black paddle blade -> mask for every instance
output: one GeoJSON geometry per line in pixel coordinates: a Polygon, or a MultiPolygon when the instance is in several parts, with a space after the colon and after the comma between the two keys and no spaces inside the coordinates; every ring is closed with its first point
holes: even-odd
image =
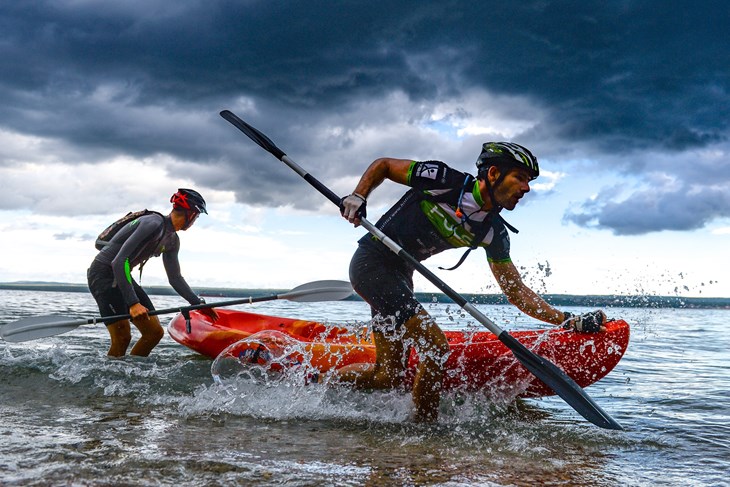
{"type": "Polygon", "coordinates": [[[273,143],[268,137],[258,130],[244,121],[228,110],[222,110],[220,115],[245,134],[253,141],[276,157],[277,159],[281,160],[286,154],[273,143]]]}
{"type": "Polygon", "coordinates": [[[607,429],[620,430],[624,429],[609,414],[602,410],[598,404],[593,401],[577,383],[554,364],[548,360],[541,357],[528,349],[508,333],[503,332],[498,337],[513,353],[523,366],[554,391],[583,417],[595,425],[607,429]]]}

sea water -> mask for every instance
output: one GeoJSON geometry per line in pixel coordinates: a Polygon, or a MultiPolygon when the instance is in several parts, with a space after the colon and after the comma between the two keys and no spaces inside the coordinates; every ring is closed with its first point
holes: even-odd
{"type": "MultiPolygon", "coordinates": [[[[437,485],[441,486],[612,485],[729,485],[730,479],[730,310],[608,308],[607,314],[627,320],[632,326],[631,341],[623,359],[607,377],[585,390],[623,426],[625,431],[605,431],[588,423],[557,397],[534,400],[502,401],[476,393],[444,396],[437,425],[413,424],[411,396],[397,391],[369,393],[340,388],[284,382],[271,388],[245,382],[235,386],[216,384],[211,375],[211,361],[165,337],[149,358],[108,359],[109,336],[102,325],[85,325],[63,335],[22,343],[0,342],[0,485],[257,485],[326,486],[437,485]]],[[[13,291],[0,291],[0,326],[27,316],[60,314],[75,318],[97,315],[92,297],[83,293],[13,291]]],[[[237,307],[245,310],[338,323],[364,324],[370,314],[364,302],[298,303],[275,301],[237,307]]],[[[543,326],[509,306],[479,306],[480,310],[504,328],[514,330],[543,326]]],[[[448,329],[478,326],[455,305],[429,303],[429,311],[448,329]]],[[[185,305],[176,296],[152,296],[157,308],[185,305]]],[[[161,316],[164,326],[172,315],[161,316]]]]}

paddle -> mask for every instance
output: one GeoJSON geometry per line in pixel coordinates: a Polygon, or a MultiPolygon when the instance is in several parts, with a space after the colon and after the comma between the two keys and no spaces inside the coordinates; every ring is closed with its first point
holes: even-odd
{"type": "MultiPolygon", "coordinates": [[[[334,280],[322,280],[304,284],[282,294],[246,298],[150,311],[150,316],[179,312],[185,316],[189,311],[203,309],[284,299],[296,302],[310,302],[342,300],[354,293],[349,282],[334,280]]],[[[9,342],[20,342],[57,335],[70,331],[82,325],[106,321],[116,321],[130,318],[129,314],[115,316],[86,318],[70,320],[66,317],[59,315],[50,315],[25,318],[5,325],[0,333],[3,339],[9,342]]]]}
{"type": "MultiPolygon", "coordinates": [[[[619,430],[623,428],[593,401],[581,387],[553,363],[531,351],[489,319],[464,298],[450,287],[380,230],[364,218],[361,218],[361,225],[391,250],[405,260],[463,309],[497,336],[502,343],[509,348],[523,366],[554,391],[587,420],[602,428],[619,430]]],[[[219,114],[264,149],[286,164],[339,208],[340,199],[337,195],[293,161],[265,135],[229,111],[225,110],[219,114]]]]}

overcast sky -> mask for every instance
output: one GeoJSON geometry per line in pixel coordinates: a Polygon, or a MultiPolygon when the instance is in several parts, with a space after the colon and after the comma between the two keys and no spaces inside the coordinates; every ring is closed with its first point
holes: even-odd
{"type": "MultiPolygon", "coordinates": [[[[379,156],[443,160],[461,170],[471,171],[483,141],[510,140],[529,147],[541,162],[542,175],[516,210],[503,216],[521,230],[512,237],[514,258],[538,292],[645,293],[730,296],[727,250],[730,239],[730,41],[730,3],[718,1],[641,1],[383,2],[159,1],[0,1],[0,231],[0,281],[33,280],[85,281],[85,270],[94,255],[92,239],[112,218],[141,206],[167,211],[169,195],[179,186],[195,187],[209,200],[211,213],[183,236],[183,270],[191,286],[286,287],[319,278],[347,278],[348,260],[362,231],[349,228],[331,204],[288,169],[217,115],[227,108],[268,135],[299,164],[338,193],[351,192],[366,165],[379,156]]],[[[495,292],[482,255],[469,257],[470,270],[439,274],[458,290],[495,292]]],[[[375,220],[405,189],[388,182],[376,190],[368,207],[375,220]]],[[[428,261],[430,267],[459,260],[458,250],[428,261]]],[[[160,264],[150,271],[149,283],[164,282],[160,264]]]]}

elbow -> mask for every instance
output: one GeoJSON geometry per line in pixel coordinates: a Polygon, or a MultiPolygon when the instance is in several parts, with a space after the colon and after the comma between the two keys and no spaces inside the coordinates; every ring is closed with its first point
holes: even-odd
{"type": "Polygon", "coordinates": [[[376,159],[373,164],[374,168],[374,173],[378,181],[381,182],[387,179],[393,181],[399,181],[399,175],[398,168],[396,164],[397,160],[392,158],[382,158],[376,159]]]}

